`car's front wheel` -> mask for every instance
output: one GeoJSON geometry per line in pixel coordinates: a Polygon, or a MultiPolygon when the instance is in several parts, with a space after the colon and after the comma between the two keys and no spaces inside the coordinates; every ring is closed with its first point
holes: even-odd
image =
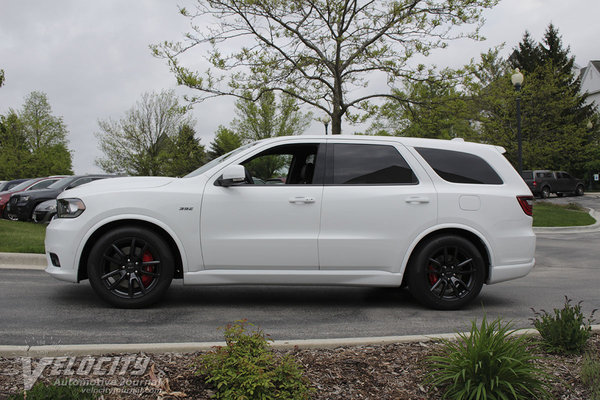
{"type": "Polygon", "coordinates": [[[579,185],[576,187],[575,194],[577,196],[583,196],[584,194],[584,189],[583,185],[579,185]]]}
{"type": "Polygon", "coordinates": [[[409,290],[414,297],[425,305],[437,309],[446,310],[459,309],[473,300],[479,293],[483,285],[485,277],[485,263],[477,247],[468,240],[460,236],[452,235],[442,235],[430,239],[418,248],[408,267],[408,284],[409,290]]]}
{"type": "Polygon", "coordinates": [[[173,256],[168,246],[160,236],[150,230],[139,227],[121,227],[105,233],[95,244],[90,253],[87,266],[90,283],[95,292],[105,301],[120,308],[139,308],[148,306],[161,299],[170,285],[174,274],[174,265],[173,256]]]}

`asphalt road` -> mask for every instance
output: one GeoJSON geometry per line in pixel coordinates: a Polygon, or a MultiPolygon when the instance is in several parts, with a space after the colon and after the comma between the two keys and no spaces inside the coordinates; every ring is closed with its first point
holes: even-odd
{"type": "Polygon", "coordinates": [[[304,287],[212,287],[184,286],[175,281],[160,306],[142,310],[121,310],[108,307],[97,298],[87,283],[72,284],[56,281],[41,271],[0,270],[0,345],[28,345],[118,343],[198,342],[223,340],[219,328],[230,322],[245,318],[264,329],[274,340],[382,336],[442,333],[468,330],[472,319],[481,319],[485,312],[488,318],[502,316],[520,328],[531,327],[532,308],[549,310],[563,305],[565,294],[576,301],[582,300],[585,313],[600,307],[600,232],[579,234],[538,235],[537,267],[525,278],[484,287],[476,301],[464,310],[444,312],[426,309],[416,303],[405,290],[376,288],[304,287]]]}

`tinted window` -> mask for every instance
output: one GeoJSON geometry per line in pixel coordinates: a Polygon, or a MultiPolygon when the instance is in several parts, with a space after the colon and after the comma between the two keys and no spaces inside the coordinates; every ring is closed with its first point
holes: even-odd
{"type": "Polygon", "coordinates": [[[394,147],[385,145],[345,144],[333,144],[333,184],[414,184],[418,182],[416,177],[404,159],[394,147]]]}
{"type": "Polygon", "coordinates": [[[533,175],[532,171],[523,171],[521,174],[522,178],[525,179],[533,179],[533,175]]]}
{"type": "Polygon", "coordinates": [[[486,184],[502,184],[503,181],[487,162],[478,156],[468,153],[447,150],[427,148],[415,148],[419,153],[442,179],[455,183],[486,184]]]}

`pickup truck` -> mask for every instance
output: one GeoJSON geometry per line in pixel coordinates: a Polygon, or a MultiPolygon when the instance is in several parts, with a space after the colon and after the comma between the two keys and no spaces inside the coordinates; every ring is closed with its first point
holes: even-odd
{"type": "Polygon", "coordinates": [[[574,194],[581,197],[584,193],[584,184],[582,180],[573,177],[566,172],[562,171],[538,170],[526,170],[521,173],[522,177],[527,184],[534,195],[543,198],[548,198],[552,192],[553,193],[560,197],[566,194],[574,194]]]}

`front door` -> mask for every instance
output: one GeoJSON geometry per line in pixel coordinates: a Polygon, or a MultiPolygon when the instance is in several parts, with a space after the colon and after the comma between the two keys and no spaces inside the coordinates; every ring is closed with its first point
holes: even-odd
{"type": "Polygon", "coordinates": [[[318,269],[317,237],[319,230],[323,188],[320,170],[319,143],[292,144],[280,144],[261,150],[241,162],[247,170],[246,182],[240,185],[225,187],[218,185],[219,173],[208,182],[203,199],[201,218],[201,240],[205,269],[250,269],[265,270],[318,269]]]}

